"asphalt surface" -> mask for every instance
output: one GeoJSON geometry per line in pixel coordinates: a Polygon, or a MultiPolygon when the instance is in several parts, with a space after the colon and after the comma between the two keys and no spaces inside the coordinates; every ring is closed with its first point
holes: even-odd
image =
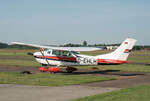
{"type": "Polygon", "coordinates": [[[1,84],[0,87],[0,101],[71,101],[73,99],[80,98],[86,96],[92,95],[99,94],[112,91],[115,90],[119,90],[119,88],[112,88],[106,87],[108,88],[96,87],[91,87],[75,85],[73,86],[53,87],[41,86],[31,86],[19,85],[15,85],[1,84]]]}
{"type": "Polygon", "coordinates": [[[139,75],[137,76],[125,77],[121,79],[110,81],[100,82],[85,84],[87,86],[101,87],[105,88],[106,87],[107,88],[108,87],[112,88],[110,87],[115,88],[125,88],[137,86],[143,85],[150,84],[150,75],[139,75]]]}

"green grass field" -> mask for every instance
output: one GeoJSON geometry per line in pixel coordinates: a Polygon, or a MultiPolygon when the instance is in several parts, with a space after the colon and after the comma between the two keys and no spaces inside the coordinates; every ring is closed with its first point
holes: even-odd
{"type": "Polygon", "coordinates": [[[49,86],[56,86],[73,85],[86,83],[95,82],[100,82],[108,80],[113,80],[116,78],[105,77],[95,76],[91,76],[83,75],[85,76],[77,75],[65,75],[55,74],[57,75],[53,74],[42,73],[34,74],[24,74],[13,72],[0,72],[0,84],[17,84],[32,85],[49,86]]]}
{"type": "Polygon", "coordinates": [[[11,66],[22,67],[20,66],[25,67],[40,67],[41,65],[34,60],[18,60],[20,59],[16,60],[14,59],[8,60],[10,59],[3,59],[5,60],[0,60],[0,66],[11,66]]]}
{"type": "Polygon", "coordinates": [[[114,91],[107,93],[97,95],[93,96],[86,97],[74,100],[71,101],[150,101],[150,85],[145,85],[143,86],[139,86],[132,88],[122,89],[118,91],[114,91]]]}
{"type": "MultiPolygon", "coordinates": [[[[11,49],[13,50],[7,49],[0,49],[0,65],[3,66],[14,66],[19,67],[23,66],[28,67],[39,67],[40,65],[40,64],[36,62],[34,58],[31,56],[27,55],[27,52],[35,52],[39,50],[21,50],[11,49]],[[6,58],[6,59],[4,59],[2,58],[6,58]],[[8,60],[7,58],[8,57],[8,60]]],[[[96,67],[103,70],[111,69],[112,70],[131,71],[137,71],[146,72],[150,72],[150,66],[147,65],[125,64],[123,65],[104,65],[94,66],[95,67],[96,67]]],[[[146,64],[150,63],[150,51],[132,51],[128,59],[130,63],[131,62],[142,63],[148,63],[146,64]]],[[[89,55],[97,55],[112,52],[110,51],[94,51],[92,52],[81,52],[81,53],[89,55]]],[[[93,66],[77,66],[77,68],[89,69],[93,66]]]]}
{"type": "Polygon", "coordinates": [[[90,67],[95,67],[100,69],[98,70],[116,70],[125,71],[140,72],[150,72],[150,65],[143,65],[129,64],[124,64],[120,65],[105,65],[91,66],[77,66],[77,68],[82,69],[93,69],[90,67]]]}

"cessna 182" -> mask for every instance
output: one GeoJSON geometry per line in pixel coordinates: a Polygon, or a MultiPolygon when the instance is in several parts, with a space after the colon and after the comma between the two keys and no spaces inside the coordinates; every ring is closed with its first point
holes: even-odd
{"type": "MultiPolygon", "coordinates": [[[[54,65],[58,67],[49,68],[49,71],[53,72],[57,72],[60,70],[59,67],[60,66],[66,66],[69,68],[69,66],[86,65],[92,65],[109,64],[120,64],[127,63],[127,59],[132,49],[135,44],[136,40],[131,38],[127,38],[116,50],[110,53],[101,55],[93,56],[85,55],[78,53],[81,51],[91,51],[100,50],[99,48],[81,47],[55,47],[43,46],[31,44],[27,44],[18,42],[12,42],[13,44],[22,45],[30,46],[34,47],[41,48],[39,52],[36,52],[32,55],[35,57],[36,61],[43,65],[54,65]]],[[[69,72],[73,72],[74,70],[75,69],[65,69],[69,72]]],[[[41,71],[44,71],[45,68],[40,68],[41,71]]]]}

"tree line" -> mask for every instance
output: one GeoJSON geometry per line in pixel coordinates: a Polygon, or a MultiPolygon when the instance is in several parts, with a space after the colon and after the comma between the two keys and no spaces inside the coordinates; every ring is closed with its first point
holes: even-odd
{"type": "MultiPolygon", "coordinates": [[[[105,48],[107,46],[119,46],[120,44],[121,43],[117,44],[98,44],[88,45],[87,41],[83,41],[83,43],[81,44],[75,44],[71,43],[63,45],[59,45],[62,47],[101,47],[105,48]]],[[[0,49],[4,48],[8,48],[12,49],[10,48],[21,49],[37,49],[37,48],[29,46],[17,45],[8,45],[10,44],[0,42],[0,49]]],[[[137,45],[135,46],[134,46],[133,50],[142,50],[146,48],[148,49],[149,48],[150,50],[150,45],[137,45]]]]}

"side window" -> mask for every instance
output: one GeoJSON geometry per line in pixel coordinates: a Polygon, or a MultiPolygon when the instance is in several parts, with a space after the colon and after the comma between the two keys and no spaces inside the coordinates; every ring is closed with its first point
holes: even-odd
{"type": "Polygon", "coordinates": [[[62,53],[58,50],[53,50],[52,54],[55,55],[60,56],[61,54],[62,53]]]}
{"type": "Polygon", "coordinates": [[[60,56],[67,57],[72,57],[72,54],[68,51],[56,50],[52,50],[52,55],[60,56]]]}
{"type": "Polygon", "coordinates": [[[49,50],[46,52],[49,54],[51,54],[51,51],[49,50]]]}
{"type": "Polygon", "coordinates": [[[72,57],[72,54],[69,52],[68,51],[68,56],[72,57]]]}
{"type": "Polygon", "coordinates": [[[72,54],[68,51],[62,51],[62,56],[65,56],[72,57],[72,54]]]}
{"type": "Polygon", "coordinates": [[[68,51],[62,51],[62,56],[68,56],[68,51]]]}

